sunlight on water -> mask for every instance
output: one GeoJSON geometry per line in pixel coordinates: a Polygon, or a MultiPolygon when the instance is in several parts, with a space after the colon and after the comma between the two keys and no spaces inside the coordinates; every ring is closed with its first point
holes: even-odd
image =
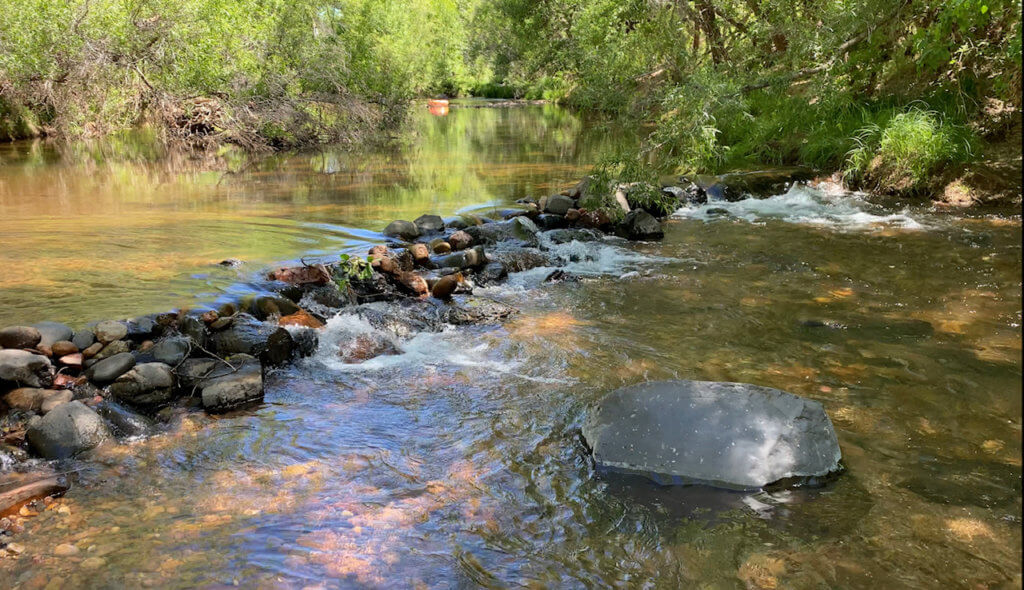
{"type": "MultiPolygon", "coordinates": [[[[420,331],[399,312],[370,315],[344,311],[320,330],[317,355],[268,375],[264,405],[215,417],[184,408],[168,414],[155,437],[98,448],[90,458],[57,466],[74,472],[69,493],[36,516],[24,517],[20,556],[0,560],[0,586],[16,588],[450,588],[454,587],[613,588],[1012,588],[1021,586],[1021,223],[1019,212],[967,214],[885,204],[872,198],[796,188],[775,197],[684,209],[666,224],[663,242],[636,244],[615,240],[542,244],[577,280],[543,282],[555,266],[515,274],[510,284],[482,291],[519,311],[504,323],[420,331]],[[595,475],[578,434],[587,410],[612,389],[642,381],[678,378],[746,382],[782,389],[821,402],[834,423],[847,472],[826,487],[744,494],[701,487],[661,487],[644,480],[595,475]],[[57,554],[60,544],[73,546],[74,555],[57,554]]],[[[291,157],[230,182],[220,197],[168,206],[199,218],[232,212],[199,235],[182,234],[179,259],[144,262],[165,247],[166,235],[145,223],[140,209],[126,216],[143,254],[123,244],[124,284],[93,285],[54,308],[61,276],[87,276],[77,246],[34,252],[63,221],[38,234],[22,219],[1,219],[4,229],[19,226],[25,243],[1,254],[8,266],[19,257],[43,268],[40,278],[19,268],[19,288],[3,287],[4,313],[65,311],[82,320],[110,308],[86,308],[79,296],[121,292],[141,306],[165,302],[169,279],[245,248],[254,255],[242,269],[207,268],[210,277],[197,281],[212,296],[274,259],[369,242],[384,221],[550,189],[590,156],[579,121],[538,110],[460,120],[463,110],[429,120],[477,135],[471,147],[445,134],[423,160],[373,156],[362,170],[340,153],[291,157]],[[581,141],[570,165],[543,140],[552,127],[567,126],[581,141]],[[216,246],[213,227],[235,227],[216,246]]],[[[171,281],[171,288],[188,300],[194,280],[171,281]]],[[[97,249],[112,229],[77,238],[97,249]]],[[[9,169],[0,207],[14,208],[9,169]]],[[[174,181],[200,193],[201,175],[174,181]]],[[[108,191],[98,204],[125,208],[108,191]]]]}

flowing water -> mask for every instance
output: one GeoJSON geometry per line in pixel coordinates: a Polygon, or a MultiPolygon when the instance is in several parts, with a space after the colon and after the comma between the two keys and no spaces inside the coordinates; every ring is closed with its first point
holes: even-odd
{"type": "MultiPolygon", "coordinates": [[[[767,199],[684,209],[672,216],[661,243],[564,244],[551,247],[579,282],[541,283],[544,273],[531,270],[483,293],[520,309],[505,325],[456,328],[437,333],[385,332],[346,312],[328,322],[317,355],[268,377],[265,405],[220,417],[182,411],[159,437],[101,447],[89,459],[62,466],[78,470],[62,507],[25,520],[22,556],[0,561],[0,577],[14,587],[470,588],[475,587],[822,588],[1021,588],[1021,221],[1018,214],[959,213],[888,204],[863,196],[798,187],[767,199]],[[741,381],[780,388],[821,401],[834,422],[848,471],[824,488],[748,495],[595,476],[578,435],[585,409],[612,388],[665,377],[741,381]],[[336,354],[354,336],[368,331],[395,342],[402,353],[348,366],[336,354]],[[77,546],[77,555],[55,556],[59,542],[77,546]]],[[[222,181],[202,173],[171,176],[152,165],[76,167],[18,153],[0,172],[4,270],[17,269],[0,291],[5,322],[23,316],[85,320],[157,309],[192,296],[212,297],[258,265],[364,244],[387,220],[549,191],[575,175],[620,133],[589,127],[555,109],[452,109],[447,117],[418,119],[419,135],[397,153],[288,157],[222,181]],[[232,255],[249,261],[241,270],[211,270],[210,264],[232,255]],[[118,300],[89,304],[83,296],[118,300]]]]}

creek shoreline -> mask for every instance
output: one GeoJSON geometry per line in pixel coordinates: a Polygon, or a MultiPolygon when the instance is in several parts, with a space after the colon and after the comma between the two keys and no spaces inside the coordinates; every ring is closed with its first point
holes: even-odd
{"type": "MultiPolygon", "coordinates": [[[[160,434],[157,423],[166,423],[179,411],[224,412],[247,409],[262,402],[266,372],[314,354],[320,343],[319,334],[329,318],[350,310],[372,323],[404,322],[410,331],[437,331],[449,326],[499,323],[518,311],[506,304],[473,294],[475,289],[505,283],[511,273],[561,265],[546,252],[544,244],[599,243],[612,234],[628,240],[656,240],[664,237],[660,221],[685,202],[707,201],[709,193],[696,184],[665,187],[661,194],[676,206],[655,208],[622,197],[621,212],[579,207],[590,178],[559,193],[537,199],[524,198],[488,217],[423,215],[414,221],[395,220],[381,232],[387,242],[370,248],[365,258],[343,254],[338,261],[269,269],[258,282],[262,293],[213,305],[97,322],[77,331],[56,321],[0,328],[0,472],[6,476],[0,486],[0,533],[19,530],[14,514],[43,499],[47,505],[69,487],[62,462],[87,453],[106,441],[160,434]]],[[[357,336],[339,352],[344,363],[360,363],[380,355],[397,354],[390,343],[357,336]]],[[[553,268],[542,281],[574,280],[565,270],[553,268]]]]}

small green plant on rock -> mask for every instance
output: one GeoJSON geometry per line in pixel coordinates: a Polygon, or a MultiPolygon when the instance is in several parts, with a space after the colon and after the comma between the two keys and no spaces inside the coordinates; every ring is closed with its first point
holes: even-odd
{"type": "Polygon", "coordinates": [[[352,256],[348,254],[342,254],[340,257],[340,263],[337,270],[334,275],[334,278],[339,287],[344,288],[348,285],[351,280],[356,280],[363,281],[371,279],[373,274],[373,269],[372,265],[373,257],[369,256],[365,259],[358,256],[352,256]]]}

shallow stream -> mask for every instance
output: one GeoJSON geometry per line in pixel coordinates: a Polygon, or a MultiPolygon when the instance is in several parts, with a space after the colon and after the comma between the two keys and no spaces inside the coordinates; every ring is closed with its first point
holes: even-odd
{"type": "MultiPolygon", "coordinates": [[[[556,246],[577,282],[540,283],[543,273],[528,271],[482,293],[516,306],[521,312],[503,326],[461,328],[430,334],[386,334],[402,352],[356,365],[343,365],[336,352],[355,334],[375,329],[346,313],[328,322],[317,355],[268,377],[265,405],[223,416],[182,413],[160,437],[98,448],[90,459],[60,466],[77,470],[63,507],[26,520],[22,556],[0,561],[2,587],[449,588],[453,587],[846,588],[1021,587],[1021,220],[1018,212],[950,212],[798,187],[769,199],[682,209],[666,225],[662,243],[556,246]],[[664,378],[741,381],[779,388],[821,401],[834,422],[848,471],[825,488],[749,495],[595,477],[577,432],[587,406],[617,386],[664,378]],[[76,545],[75,556],[54,555],[61,542],[76,545]]],[[[545,106],[507,109],[452,109],[446,117],[418,117],[416,137],[399,150],[364,154],[325,153],[271,160],[235,175],[174,171],[151,164],[68,164],[44,148],[0,146],[1,324],[49,319],[77,322],[149,312],[219,296],[269,263],[365,247],[388,220],[553,192],[581,174],[610,142],[631,140],[615,129],[590,127],[568,112],[545,106]],[[231,256],[246,261],[236,269],[215,263],[231,256]]]]}

